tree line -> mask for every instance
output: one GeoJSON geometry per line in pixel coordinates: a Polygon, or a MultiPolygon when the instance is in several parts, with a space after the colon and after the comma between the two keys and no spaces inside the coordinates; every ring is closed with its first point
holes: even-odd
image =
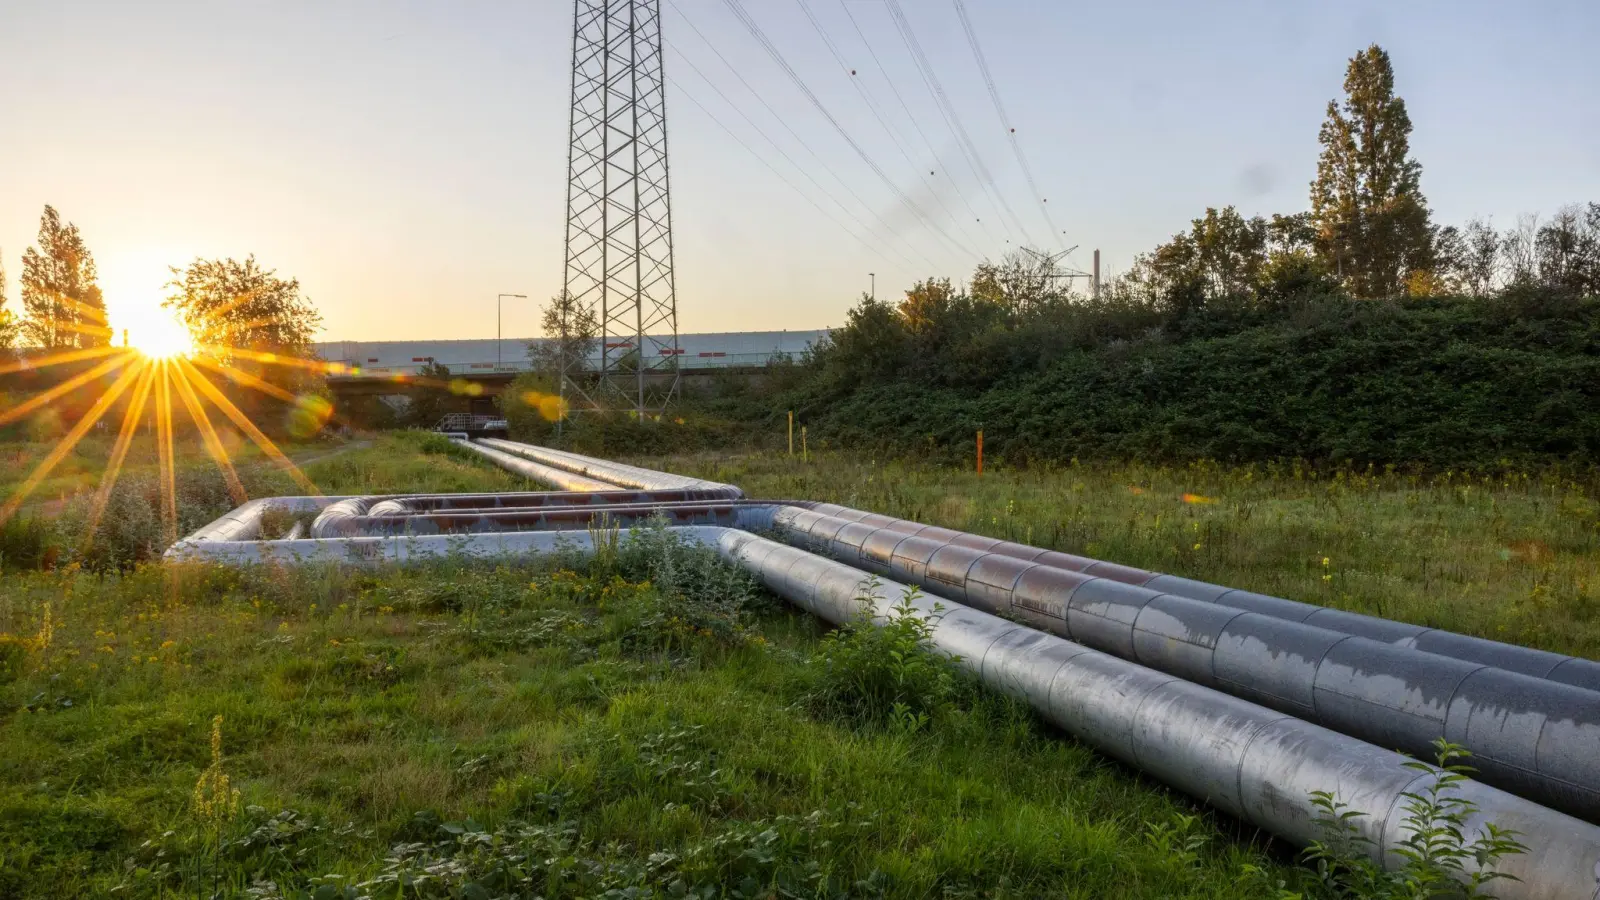
{"type": "MultiPolygon", "coordinates": [[[[173,266],[159,307],[138,311],[143,315],[170,314],[190,332],[197,367],[188,367],[230,393],[235,404],[268,430],[293,429],[294,411],[325,392],[319,367],[307,361],[322,318],[294,278],[284,278],[251,257],[195,259],[183,267],[173,266]]],[[[62,358],[62,364],[22,368],[0,376],[0,394],[32,394],[97,365],[95,358],[58,357],[59,353],[119,346],[109,318],[95,260],[80,229],[47,204],[41,216],[37,242],[24,251],[19,279],[20,313],[7,308],[7,274],[0,264],[0,356],[23,355],[43,363],[62,358]]],[[[92,386],[65,398],[42,415],[56,424],[66,415],[81,414],[98,393],[92,386]]],[[[46,432],[59,426],[45,423],[46,432]]]]}
{"type": "MultiPolygon", "coordinates": [[[[196,259],[183,268],[172,267],[164,303],[190,331],[198,348],[207,348],[231,361],[243,351],[306,357],[322,318],[302,292],[298,280],[281,278],[249,256],[242,261],[230,258],[196,259]]],[[[72,350],[111,346],[114,342],[95,261],[77,225],[63,220],[54,206],[45,205],[35,245],[24,250],[19,288],[22,314],[7,309],[6,272],[0,258],[0,349],[72,350]]]]}
{"type": "Polygon", "coordinates": [[[820,440],[922,453],[968,453],[973,429],[983,427],[991,452],[1012,458],[1067,459],[1080,453],[1158,458],[1317,458],[1375,462],[1491,465],[1504,459],[1600,459],[1600,203],[1567,207],[1544,221],[1529,216],[1502,230],[1481,219],[1458,226],[1434,223],[1409,144],[1412,126],[1387,53],[1373,45],[1349,60],[1341,99],[1328,104],[1306,210],[1249,218],[1230,206],[1211,208],[1095,292],[1080,291],[1048,255],[1020,251],[978,266],[965,285],[934,277],[917,282],[897,302],[863,297],[828,340],[761,390],[733,386],[700,403],[707,414],[774,427],[787,409],[797,410],[820,440]]]}

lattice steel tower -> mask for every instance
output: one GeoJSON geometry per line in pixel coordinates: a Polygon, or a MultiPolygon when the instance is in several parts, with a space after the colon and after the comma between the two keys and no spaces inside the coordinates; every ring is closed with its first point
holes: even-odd
{"type": "Polygon", "coordinates": [[[592,314],[599,345],[590,360],[572,359],[564,363],[563,390],[573,395],[574,408],[634,408],[641,417],[658,413],[676,396],[679,375],[662,40],[659,0],[575,0],[575,16],[564,290],[575,308],[592,314]]]}

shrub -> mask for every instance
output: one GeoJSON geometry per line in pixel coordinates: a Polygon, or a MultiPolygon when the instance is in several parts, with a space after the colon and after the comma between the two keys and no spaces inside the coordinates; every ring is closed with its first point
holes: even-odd
{"type": "Polygon", "coordinates": [[[1528,848],[1515,840],[1517,833],[1487,822],[1479,834],[1468,834],[1466,820],[1478,809],[1474,803],[1453,793],[1456,787],[1468,779],[1473,769],[1461,762],[1471,754],[1464,748],[1439,738],[1436,742],[1438,766],[1413,760],[1407,767],[1434,776],[1424,791],[1404,793],[1402,831],[1406,836],[1395,851],[1403,860],[1401,867],[1386,872],[1372,860],[1372,841],[1361,834],[1354,821],[1368,814],[1353,810],[1326,791],[1312,792],[1324,837],[1306,850],[1306,858],[1315,868],[1319,882],[1329,897],[1363,900],[1423,900],[1441,896],[1492,897],[1485,888],[1496,880],[1516,877],[1494,870],[1502,858],[1527,852],[1528,848]]]}
{"type": "Polygon", "coordinates": [[[0,571],[48,568],[53,565],[60,553],[60,535],[48,520],[34,517],[13,517],[0,523],[0,571]]]}
{"type": "Polygon", "coordinates": [[[915,588],[900,597],[882,624],[875,623],[869,607],[825,637],[812,661],[821,674],[814,697],[818,707],[825,712],[851,721],[881,723],[914,732],[949,710],[957,690],[954,660],[932,650],[930,642],[942,606],[936,606],[933,616],[925,616],[913,605],[918,593],[915,588]]]}
{"type": "Polygon", "coordinates": [[[1101,332],[1088,311],[1070,323],[1082,333],[1045,336],[1034,323],[962,333],[901,334],[897,343],[852,333],[870,323],[859,317],[835,333],[799,387],[768,399],[767,410],[795,409],[810,428],[811,439],[857,448],[966,459],[975,429],[984,428],[987,453],[996,460],[1065,461],[1074,457],[1138,458],[1146,461],[1311,459],[1315,461],[1483,468],[1552,460],[1600,464],[1600,297],[1536,304],[1523,299],[1430,298],[1378,302],[1319,295],[1239,318],[1208,312],[1175,328],[1101,332]]]}

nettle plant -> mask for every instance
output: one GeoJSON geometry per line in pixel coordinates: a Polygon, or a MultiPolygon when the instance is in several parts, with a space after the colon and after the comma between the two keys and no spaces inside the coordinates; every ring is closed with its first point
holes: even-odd
{"type": "Polygon", "coordinates": [[[905,592],[889,610],[883,622],[874,622],[873,611],[879,598],[876,581],[869,582],[861,600],[863,610],[825,637],[812,662],[821,668],[816,700],[829,713],[859,720],[886,723],[905,731],[918,731],[950,707],[958,690],[954,658],[933,651],[930,639],[944,607],[936,605],[931,615],[924,615],[914,603],[920,595],[915,588],[905,592]]]}
{"type": "Polygon", "coordinates": [[[1364,900],[1430,900],[1437,897],[1493,898],[1490,888],[1495,880],[1519,880],[1513,875],[1495,869],[1504,858],[1527,852],[1528,848],[1516,840],[1517,832],[1487,822],[1474,832],[1468,821],[1479,808],[1457,790],[1476,771],[1464,762],[1471,754],[1463,747],[1440,738],[1435,742],[1437,765],[1412,760],[1407,767],[1433,776],[1422,791],[1404,793],[1403,841],[1391,851],[1403,862],[1397,869],[1385,870],[1374,861],[1373,842],[1362,834],[1356,820],[1367,815],[1337,800],[1331,791],[1312,791],[1312,801],[1319,813],[1317,823],[1325,836],[1308,847],[1305,856],[1328,896],[1364,900]]]}

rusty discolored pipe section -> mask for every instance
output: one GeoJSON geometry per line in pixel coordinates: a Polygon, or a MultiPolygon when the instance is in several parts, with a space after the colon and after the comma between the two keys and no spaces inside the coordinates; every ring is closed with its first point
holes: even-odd
{"type": "Polygon", "coordinates": [[[1222,601],[1202,601],[1134,583],[1128,568],[1040,550],[1029,560],[1016,555],[1031,549],[938,528],[909,533],[870,515],[854,522],[819,509],[778,508],[774,528],[787,541],[868,572],[918,586],[947,599],[1021,622],[1124,659],[1297,716],[1379,745],[1431,759],[1439,737],[1467,747],[1482,780],[1594,821],[1600,821],[1600,692],[1228,606],[1222,601]]]}

